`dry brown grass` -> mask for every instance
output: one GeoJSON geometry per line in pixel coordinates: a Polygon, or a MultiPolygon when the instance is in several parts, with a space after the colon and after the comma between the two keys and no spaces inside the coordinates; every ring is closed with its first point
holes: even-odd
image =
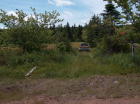
{"type": "Polygon", "coordinates": [[[56,44],[44,44],[43,46],[42,44],[42,49],[45,50],[52,50],[56,49],[56,44]]]}
{"type": "MultiPolygon", "coordinates": [[[[42,49],[47,50],[52,50],[56,49],[56,44],[44,44],[42,47],[42,49]]],[[[75,49],[79,48],[79,47],[82,42],[71,42],[71,45],[73,49],[75,49]]]]}
{"type": "MultiPolygon", "coordinates": [[[[0,50],[5,51],[3,50],[12,51],[19,51],[17,52],[22,51],[22,49],[18,47],[11,47],[7,46],[9,47],[0,47],[0,50]]],[[[52,44],[54,43],[50,44],[43,44],[42,47],[43,50],[52,50],[56,49],[56,44],[52,44]]],[[[79,48],[79,47],[81,43],[82,42],[71,42],[71,46],[75,49],[75,48],[79,48]]]]}
{"type": "Polygon", "coordinates": [[[72,42],[71,44],[73,48],[79,48],[79,47],[82,42],[72,42]]]}
{"type": "Polygon", "coordinates": [[[21,52],[23,50],[21,48],[17,47],[0,47],[0,51],[12,51],[21,52]]]}

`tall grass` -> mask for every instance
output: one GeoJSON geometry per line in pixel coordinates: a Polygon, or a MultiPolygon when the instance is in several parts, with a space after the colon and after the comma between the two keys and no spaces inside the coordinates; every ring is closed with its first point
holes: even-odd
{"type": "Polygon", "coordinates": [[[40,67],[33,75],[33,77],[39,77],[56,78],[71,78],[86,77],[94,75],[116,75],[125,74],[136,73],[140,73],[140,69],[139,71],[140,66],[137,65],[133,63],[132,62],[130,57],[130,60],[127,59],[128,57],[124,55],[117,55],[111,56],[107,58],[104,59],[103,57],[101,58],[99,58],[91,57],[92,54],[90,53],[81,53],[75,56],[73,55],[68,55],[65,61],[66,62],[60,63],[50,63],[44,64],[44,67],[40,67]],[[122,58],[125,58],[121,61],[118,60],[122,58]],[[128,64],[130,64],[132,63],[132,65],[131,65],[128,64]],[[124,57],[121,57],[122,56],[124,57]],[[119,59],[116,59],[117,58],[119,59]],[[118,62],[120,63],[117,63],[118,62]]]}
{"type": "Polygon", "coordinates": [[[4,65],[0,67],[0,78],[12,78],[21,79],[25,78],[25,75],[32,67],[37,66],[37,69],[32,73],[31,78],[73,78],[86,77],[94,75],[116,75],[134,73],[140,73],[140,55],[138,54],[134,57],[131,56],[131,54],[122,53],[105,56],[95,56],[95,53],[89,52],[91,53],[81,53],[77,52],[76,54],[70,53],[63,53],[63,54],[57,51],[42,51],[44,52],[36,53],[16,54],[12,54],[14,55],[9,58],[8,56],[5,56],[7,61],[9,60],[8,64],[2,64],[4,65]]]}
{"type": "MultiPolygon", "coordinates": [[[[136,55],[132,56],[131,52],[127,53],[123,53],[107,54],[102,54],[98,53],[98,49],[97,52],[94,53],[94,55],[96,59],[96,60],[100,60],[100,63],[103,64],[109,64],[107,65],[111,64],[110,65],[118,66],[123,70],[120,70],[120,74],[121,73],[127,73],[125,74],[130,73],[136,73],[138,72],[139,74],[140,70],[139,71],[140,67],[140,49],[136,48],[135,53],[135,54],[136,55]]],[[[120,69],[116,70],[117,71],[119,71],[119,70],[120,69]]]]}

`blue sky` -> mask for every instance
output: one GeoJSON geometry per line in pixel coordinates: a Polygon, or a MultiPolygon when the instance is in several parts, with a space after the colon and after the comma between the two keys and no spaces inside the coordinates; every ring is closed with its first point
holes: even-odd
{"type": "Polygon", "coordinates": [[[82,25],[88,22],[92,15],[96,14],[100,14],[104,9],[105,2],[102,1],[104,0],[1,0],[0,5],[0,9],[3,9],[9,12],[14,12],[16,8],[17,9],[21,9],[28,13],[30,12],[30,7],[35,7],[38,12],[49,11],[56,10],[61,14],[61,18],[64,18],[63,24],[66,24],[64,23],[68,22],[72,25],[73,24],[80,24],[82,25]]]}

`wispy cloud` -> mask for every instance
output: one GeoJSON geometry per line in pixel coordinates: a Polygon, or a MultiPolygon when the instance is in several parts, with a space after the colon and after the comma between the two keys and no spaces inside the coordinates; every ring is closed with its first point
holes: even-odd
{"type": "Polygon", "coordinates": [[[60,6],[68,6],[76,4],[70,0],[48,0],[48,3],[53,5],[60,6]]]}
{"type": "Polygon", "coordinates": [[[64,11],[62,14],[62,18],[69,19],[73,18],[74,17],[72,13],[73,12],[68,11],[64,11]]]}
{"type": "Polygon", "coordinates": [[[81,0],[81,2],[87,6],[90,10],[92,12],[96,14],[99,14],[103,11],[105,3],[103,0],[81,0]]]}

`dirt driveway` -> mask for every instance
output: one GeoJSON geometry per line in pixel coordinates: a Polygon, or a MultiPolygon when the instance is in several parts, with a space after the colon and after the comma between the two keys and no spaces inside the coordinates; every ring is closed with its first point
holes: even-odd
{"type": "Polygon", "coordinates": [[[88,98],[63,98],[49,97],[44,95],[40,95],[40,96],[33,97],[31,98],[27,98],[20,101],[14,101],[6,103],[0,103],[3,104],[140,104],[140,98],[127,98],[111,99],[98,99],[90,97],[88,98]]]}
{"type": "Polygon", "coordinates": [[[29,79],[13,81],[12,82],[0,81],[0,104],[140,104],[140,75],[128,75],[126,76],[94,76],[89,78],[71,79],[29,79]]]}

